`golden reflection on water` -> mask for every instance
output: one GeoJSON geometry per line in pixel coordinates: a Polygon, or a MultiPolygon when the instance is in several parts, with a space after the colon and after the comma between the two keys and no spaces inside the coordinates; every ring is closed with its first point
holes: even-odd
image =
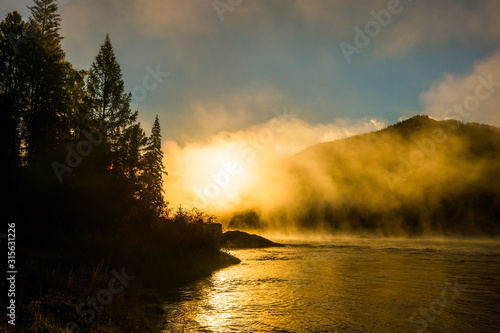
{"type": "MultiPolygon", "coordinates": [[[[237,311],[240,305],[240,301],[237,294],[231,294],[220,287],[213,286],[205,295],[205,300],[199,305],[206,310],[213,310],[211,311],[201,311],[195,315],[195,320],[200,323],[204,323],[204,325],[214,331],[218,327],[224,327],[227,323],[231,321],[234,315],[237,311]]],[[[230,275],[226,272],[219,272],[217,279],[217,285],[222,286],[226,285],[230,277],[230,275]]]]}
{"type": "Polygon", "coordinates": [[[357,240],[341,243],[293,244],[285,248],[276,248],[232,251],[234,255],[242,259],[242,263],[216,272],[211,277],[179,290],[183,301],[169,303],[168,320],[190,332],[418,332],[419,325],[409,323],[408,316],[422,308],[427,309],[431,301],[439,299],[446,281],[453,283],[456,276],[460,284],[467,286],[469,291],[464,291],[433,320],[426,320],[427,332],[463,332],[478,331],[489,332],[487,328],[500,327],[499,313],[494,312],[500,301],[500,255],[498,243],[405,242],[390,240],[357,240]],[[477,330],[478,324],[486,329],[477,330]]]}

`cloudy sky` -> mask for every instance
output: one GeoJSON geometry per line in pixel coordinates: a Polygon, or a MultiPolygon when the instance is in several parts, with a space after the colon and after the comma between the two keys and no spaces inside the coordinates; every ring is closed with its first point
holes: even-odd
{"type": "MultiPolygon", "coordinates": [[[[70,62],[78,69],[88,69],[108,32],[123,73],[126,89],[132,93],[144,128],[148,132],[157,113],[160,118],[166,156],[165,162],[169,175],[169,188],[176,193],[196,191],[214,179],[208,176],[217,172],[221,156],[235,147],[247,146],[264,156],[286,156],[313,144],[378,129],[416,114],[427,114],[437,119],[454,118],[464,121],[500,125],[500,2],[496,0],[372,0],[60,0],[59,5],[62,21],[63,47],[70,62]],[[285,112],[287,125],[279,131],[271,124],[285,112]],[[210,157],[214,163],[213,171],[200,171],[210,157]],[[149,72],[157,72],[157,82],[149,72]],[[191,181],[200,178],[197,186],[191,181]]],[[[1,15],[17,9],[26,19],[30,14],[26,6],[32,4],[31,0],[5,0],[0,3],[1,15]]]]}
{"type": "MultiPolygon", "coordinates": [[[[498,70],[500,62],[500,2],[493,0],[470,1],[442,0],[395,1],[287,0],[188,0],[61,0],[59,4],[62,21],[63,46],[69,60],[78,69],[88,69],[105,37],[109,33],[124,75],[127,90],[133,91],[144,126],[149,128],[156,113],[160,116],[164,137],[182,143],[206,139],[222,131],[234,132],[268,121],[274,116],[273,108],[294,110],[300,119],[312,126],[335,123],[340,120],[354,121],[375,119],[388,124],[418,113],[428,113],[438,118],[455,103],[462,103],[467,96],[474,93],[478,75],[493,75],[493,80],[500,81],[498,70]],[[143,95],[143,78],[148,75],[148,68],[170,73],[156,88],[143,95]],[[369,43],[359,36],[357,51],[346,56],[340,45],[356,47],[356,27],[365,32],[370,29],[369,43]],[[368,24],[373,20],[376,12],[383,24],[368,24]]],[[[498,113],[493,107],[500,99],[499,91],[479,106],[467,120],[500,125],[498,113]]],[[[17,10],[27,18],[32,1],[6,0],[0,6],[2,17],[9,11],[17,10]]]]}

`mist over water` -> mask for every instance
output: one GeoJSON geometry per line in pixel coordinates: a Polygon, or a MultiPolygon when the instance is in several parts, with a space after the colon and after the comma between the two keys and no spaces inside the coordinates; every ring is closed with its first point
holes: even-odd
{"type": "Polygon", "coordinates": [[[165,187],[172,204],[198,208],[219,215],[225,227],[239,229],[254,229],[258,231],[315,232],[393,237],[458,237],[462,236],[485,237],[500,235],[500,198],[498,192],[500,184],[496,175],[500,169],[500,129],[492,126],[464,123],[457,121],[436,121],[426,116],[416,116],[394,125],[381,129],[384,124],[375,120],[315,126],[310,125],[287,113],[285,118],[276,117],[268,123],[236,133],[221,133],[209,142],[192,144],[182,148],[172,144],[167,150],[166,162],[170,171],[165,187]]]}
{"type": "Polygon", "coordinates": [[[242,190],[244,201],[223,217],[228,228],[250,228],[294,232],[323,232],[337,234],[371,235],[389,237],[489,237],[500,235],[500,198],[498,191],[500,184],[496,175],[500,169],[500,128],[476,124],[465,124],[455,121],[436,121],[424,116],[418,116],[379,131],[318,144],[280,161],[266,164],[262,167],[249,192],[242,190]]]}
{"type": "MultiPolygon", "coordinates": [[[[219,212],[224,229],[246,230],[287,245],[282,248],[235,250],[230,252],[243,261],[239,264],[217,272],[210,277],[171,292],[164,304],[169,324],[166,332],[364,332],[500,332],[500,312],[497,305],[500,301],[500,224],[500,204],[498,174],[500,167],[500,130],[496,127],[452,121],[436,121],[424,116],[418,116],[381,130],[315,145],[278,159],[266,149],[262,160],[257,153],[250,164],[242,164],[239,177],[225,179],[221,173],[211,173],[213,184],[227,180],[227,187],[220,186],[219,193],[205,200],[206,208],[219,212]]],[[[220,140],[214,147],[214,153],[221,152],[220,140]]],[[[228,161],[236,156],[225,150],[228,161]]],[[[202,151],[208,147],[197,147],[202,151]]]]}
{"type": "Polygon", "coordinates": [[[308,239],[288,241],[285,248],[254,249],[230,251],[243,260],[241,264],[214,273],[211,277],[172,291],[179,300],[165,302],[170,332],[219,332],[481,332],[497,332],[500,328],[498,305],[500,301],[500,243],[492,241],[406,240],[362,238],[333,238],[326,241],[308,239]]]}
{"type": "MultiPolygon", "coordinates": [[[[182,205],[189,208],[193,207],[219,214],[225,214],[244,209],[260,207],[265,208],[279,204],[282,198],[286,200],[283,189],[289,189],[292,183],[286,167],[282,164],[283,160],[315,144],[343,138],[380,129],[386,125],[384,121],[373,119],[345,120],[339,119],[329,124],[310,124],[299,118],[300,110],[289,109],[285,108],[271,112],[272,117],[268,122],[235,132],[221,132],[206,140],[187,143],[181,146],[173,141],[166,142],[164,146],[165,153],[164,163],[169,172],[165,185],[166,194],[173,206],[182,205]]],[[[205,125],[210,126],[211,121],[205,125]]]]}

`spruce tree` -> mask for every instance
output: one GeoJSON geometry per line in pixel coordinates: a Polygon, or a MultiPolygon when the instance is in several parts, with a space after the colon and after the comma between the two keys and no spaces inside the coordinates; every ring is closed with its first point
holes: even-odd
{"type": "Polygon", "coordinates": [[[26,92],[28,81],[22,66],[24,53],[19,52],[24,44],[22,35],[26,25],[21,16],[18,12],[13,12],[8,14],[0,24],[0,152],[2,159],[7,165],[9,172],[21,165],[21,131],[22,127],[21,116],[28,104],[26,92]]]}
{"type": "MultiPolygon", "coordinates": [[[[68,84],[75,72],[71,65],[67,62],[55,29],[53,33],[42,33],[41,23],[47,25],[42,17],[37,14],[40,6],[51,11],[49,16],[58,18],[57,7],[49,6],[43,7],[40,1],[32,9],[35,16],[25,23],[19,14],[15,12],[8,14],[1,24],[0,45],[0,101],[2,108],[2,154],[6,155],[6,159],[11,167],[37,165],[42,166],[49,165],[54,153],[56,146],[68,140],[71,132],[70,125],[71,106],[76,90],[70,91],[68,84]]],[[[52,21],[47,18],[46,22],[52,21]]]]}
{"type": "Polygon", "coordinates": [[[48,163],[40,159],[51,159],[48,155],[52,154],[54,149],[68,134],[69,128],[65,125],[69,110],[65,103],[67,95],[66,83],[68,75],[72,70],[70,65],[65,60],[65,56],[59,40],[52,34],[42,34],[38,31],[26,45],[28,60],[25,64],[29,80],[28,94],[30,103],[23,119],[26,123],[26,133],[25,138],[28,151],[28,163],[48,163]]]}
{"type": "Polygon", "coordinates": [[[90,113],[90,118],[94,120],[94,126],[101,128],[105,128],[105,146],[109,150],[107,160],[108,166],[113,166],[121,157],[117,156],[123,147],[120,148],[120,139],[128,128],[135,125],[137,121],[137,116],[130,110],[131,94],[124,93],[124,83],[122,77],[121,69],[118,63],[108,33],[104,42],[101,46],[98,54],[93,62],[86,78],[87,99],[87,103],[90,113]]]}
{"type": "Polygon", "coordinates": [[[126,128],[118,141],[117,164],[134,187],[134,192],[138,192],[137,187],[139,175],[141,169],[141,164],[142,152],[148,141],[148,140],[140,124],[137,120],[138,112],[134,113],[134,119],[133,124],[126,128]]]}
{"type": "Polygon", "coordinates": [[[124,83],[122,77],[121,69],[118,63],[108,34],[107,34],[104,42],[101,46],[99,52],[91,66],[86,80],[90,106],[94,118],[107,125],[111,125],[114,117],[113,115],[118,112],[123,102],[124,94],[124,83]]]}
{"type": "Polygon", "coordinates": [[[163,153],[161,149],[161,130],[158,116],[156,116],[148,142],[145,151],[143,159],[143,172],[141,181],[143,190],[142,191],[142,197],[156,213],[160,216],[164,215],[166,212],[167,203],[164,199],[163,176],[168,174],[164,171],[163,158],[163,153]]]}
{"type": "Polygon", "coordinates": [[[59,33],[61,18],[58,12],[58,6],[56,0],[34,0],[35,6],[28,6],[32,14],[32,18],[38,25],[42,34],[51,34],[55,36],[58,40],[63,40],[59,33]]]}
{"type": "Polygon", "coordinates": [[[35,0],[35,6],[29,7],[33,15],[26,24],[21,37],[16,45],[21,59],[20,64],[26,76],[27,85],[22,92],[29,101],[23,111],[22,120],[23,124],[21,136],[26,152],[22,154],[26,157],[26,165],[47,165],[53,156],[56,146],[69,137],[70,129],[68,120],[70,111],[66,105],[69,99],[67,86],[68,78],[74,71],[69,63],[65,61],[65,55],[62,49],[59,32],[60,22],[60,17],[57,11],[57,4],[50,0],[35,0]]]}

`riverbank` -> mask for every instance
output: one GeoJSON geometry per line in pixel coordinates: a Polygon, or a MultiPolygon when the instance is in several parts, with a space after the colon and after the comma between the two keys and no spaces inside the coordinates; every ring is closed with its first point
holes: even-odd
{"type": "Polygon", "coordinates": [[[169,225],[168,230],[156,230],[157,239],[151,238],[149,242],[144,241],[145,234],[132,238],[128,235],[118,234],[113,237],[109,235],[68,233],[63,234],[47,229],[24,231],[18,250],[18,275],[16,295],[16,327],[9,325],[6,320],[1,323],[0,330],[4,332],[26,331],[32,332],[159,332],[165,326],[165,316],[161,304],[160,290],[180,286],[208,276],[216,270],[237,264],[240,260],[218,249],[198,241],[207,237],[203,232],[206,225],[169,225]],[[173,230],[189,232],[189,237],[198,245],[173,243],[173,230]],[[164,245],[159,241],[164,236],[164,245]]]}

